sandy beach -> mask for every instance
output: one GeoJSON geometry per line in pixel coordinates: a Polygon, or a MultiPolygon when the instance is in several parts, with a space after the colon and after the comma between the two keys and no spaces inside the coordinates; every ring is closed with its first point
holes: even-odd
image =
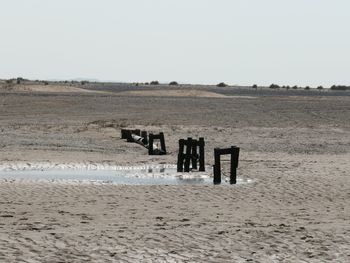
{"type": "MultiPolygon", "coordinates": [[[[232,186],[227,185],[179,186],[134,186],[105,184],[40,182],[0,179],[0,262],[350,262],[350,95],[334,96],[316,91],[295,92],[240,90],[230,87],[222,88],[202,86],[178,87],[101,86],[95,85],[75,87],[59,85],[14,86],[10,89],[0,84],[0,171],[10,170],[63,168],[112,167],[119,165],[176,164],[179,139],[205,137],[206,165],[213,165],[213,148],[238,145],[241,149],[238,176],[254,180],[251,184],[232,186]],[[138,128],[155,132],[164,132],[169,154],[164,156],[149,156],[146,149],[120,139],[120,128],[138,128]]],[[[229,168],[227,162],[223,162],[225,173],[229,168]]]]}

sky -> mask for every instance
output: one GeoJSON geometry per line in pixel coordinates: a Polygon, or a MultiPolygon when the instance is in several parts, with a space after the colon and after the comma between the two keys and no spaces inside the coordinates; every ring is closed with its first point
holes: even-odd
{"type": "Polygon", "coordinates": [[[22,77],[32,79],[68,79],[83,78],[125,82],[176,81],[183,83],[212,84],[223,82],[233,85],[269,85],[273,83],[284,85],[316,86],[321,85],[325,87],[335,84],[350,85],[350,1],[346,0],[0,0],[0,78],[22,77]]]}

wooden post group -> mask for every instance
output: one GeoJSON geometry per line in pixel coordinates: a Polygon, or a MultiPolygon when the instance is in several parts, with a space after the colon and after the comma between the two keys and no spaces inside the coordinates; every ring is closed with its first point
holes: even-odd
{"type": "Polygon", "coordinates": [[[149,155],[165,155],[166,153],[166,147],[165,143],[164,134],[163,132],[158,133],[160,134],[156,134],[150,133],[149,136],[149,140],[148,145],[149,145],[148,149],[149,151],[149,155]],[[156,149],[154,149],[154,140],[155,140],[158,139],[160,140],[160,150],[156,151],[156,149]]]}
{"type": "Polygon", "coordinates": [[[127,142],[136,142],[140,144],[147,148],[148,148],[149,155],[165,155],[166,153],[166,148],[165,144],[164,133],[162,132],[158,134],[155,134],[151,133],[148,135],[147,131],[142,131],[138,129],[133,130],[127,129],[122,129],[121,132],[121,138],[127,140],[127,142]],[[154,144],[154,140],[158,140],[156,139],[160,140],[160,143],[161,147],[159,150],[154,144]],[[136,141],[135,139],[135,135],[139,136],[136,141]]]}
{"type": "Polygon", "coordinates": [[[220,184],[221,182],[221,164],[220,159],[221,155],[226,155],[230,154],[231,155],[230,166],[230,184],[236,184],[237,182],[237,172],[240,148],[235,146],[233,146],[230,148],[223,149],[217,148],[214,149],[214,153],[215,163],[213,168],[214,172],[214,184],[220,184]]]}
{"type": "Polygon", "coordinates": [[[126,139],[128,143],[129,142],[133,142],[132,136],[130,135],[134,134],[140,136],[141,136],[141,131],[139,129],[131,130],[126,129],[122,129],[121,132],[121,139],[126,139]]]}
{"type": "MultiPolygon", "coordinates": [[[[179,150],[177,164],[177,172],[189,172],[193,170],[205,171],[205,154],[204,147],[205,145],[204,138],[200,138],[197,140],[190,137],[186,139],[179,139],[179,150]]],[[[163,155],[167,153],[165,144],[164,133],[155,134],[151,133],[147,134],[147,131],[140,131],[139,129],[133,130],[121,129],[121,138],[125,139],[129,142],[136,142],[147,148],[149,155],[163,155]],[[160,140],[160,149],[154,145],[155,140],[160,140]]],[[[214,149],[214,153],[215,163],[213,167],[214,177],[214,184],[221,184],[221,155],[231,155],[230,164],[230,184],[237,184],[237,172],[240,148],[235,146],[230,146],[232,147],[223,149],[217,148],[214,149]]]]}
{"type": "Polygon", "coordinates": [[[177,171],[180,172],[190,172],[191,169],[196,169],[197,171],[198,167],[197,163],[199,162],[199,171],[205,171],[205,165],[204,148],[205,144],[204,142],[204,138],[199,138],[199,140],[195,140],[189,137],[187,140],[181,139],[179,141],[179,149],[177,165],[177,171]],[[191,162],[192,163],[192,167],[190,168],[190,167],[191,162]],[[185,149],[186,146],[186,151],[185,149]]]}

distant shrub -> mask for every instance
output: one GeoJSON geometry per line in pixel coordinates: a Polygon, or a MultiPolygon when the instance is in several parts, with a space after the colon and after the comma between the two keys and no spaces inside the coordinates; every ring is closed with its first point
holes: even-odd
{"type": "Polygon", "coordinates": [[[144,85],[149,85],[149,83],[147,82],[145,82],[144,85]]]}
{"type": "Polygon", "coordinates": [[[44,84],[45,86],[50,84],[49,83],[48,81],[44,81],[44,84]]]}
{"type": "Polygon", "coordinates": [[[81,85],[85,85],[89,83],[89,81],[81,81],[81,85]]]}
{"type": "Polygon", "coordinates": [[[310,88],[311,87],[307,86],[303,89],[308,90],[310,90],[310,88]]]}
{"type": "Polygon", "coordinates": [[[272,89],[278,89],[281,87],[279,85],[275,84],[271,84],[269,88],[272,89]]]}
{"type": "Polygon", "coordinates": [[[297,87],[296,85],[291,88],[293,89],[298,89],[298,85],[297,87]]]}
{"type": "Polygon", "coordinates": [[[287,86],[284,85],[280,87],[280,88],[288,90],[290,89],[290,86],[287,85],[287,86]]]}
{"type": "Polygon", "coordinates": [[[257,89],[258,87],[255,83],[252,87],[253,89],[257,89]]]}
{"type": "Polygon", "coordinates": [[[227,87],[228,85],[223,82],[222,82],[218,84],[217,83],[217,87],[227,87]]]}
{"type": "Polygon", "coordinates": [[[175,81],[173,81],[168,84],[172,86],[177,86],[179,84],[175,81]]]}
{"type": "Polygon", "coordinates": [[[317,89],[319,90],[323,90],[323,86],[318,86],[317,89]]]}
{"type": "Polygon", "coordinates": [[[13,79],[8,79],[7,81],[6,79],[6,84],[12,84],[13,83],[13,79]]]}
{"type": "Polygon", "coordinates": [[[159,81],[152,81],[151,80],[150,85],[159,85],[160,84],[159,81]]]}
{"type": "Polygon", "coordinates": [[[21,77],[19,77],[16,79],[16,83],[19,84],[24,81],[25,81],[27,80],[21,77]]]}

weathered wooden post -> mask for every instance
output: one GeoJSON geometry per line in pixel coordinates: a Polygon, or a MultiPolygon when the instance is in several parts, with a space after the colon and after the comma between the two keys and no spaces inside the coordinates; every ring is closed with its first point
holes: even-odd
{"type": "Polygon", "coordinates": [[[129,132],[125,129],[121,129],[121,139],[127,139],[127,135],[128,137],[127,132],[129,132]]]}
{"type": "Polygon", "coordinates": [[[166,153],[166,147],[165,143],[164,132],[163,134],[162,132],[157,135],[155,135],[152,133],[149,134],[149,142],[148,147],[149,151],[149,155],[165,155],[166,153]],[[159,150],[159,148],[155,148],[154,141],[155,139],[159,139],[160,141],[161,146],[159,150]]]}
{"type": "Polygon", "coordinates": [[[197,151],[198,141],[196,140],[192,140],[192,147],[191,145],[192,149],[191,157],[192,163],[192,169],[195,169],[196,171],[197,167],[198,154],[197,151]]]}
{"type": "Polygon", "coordinates": [[[141,137],[143,138],[143,142],[146,146],[148,143],[148,136],[147,131],[142,131],[141,133],[141,137]]]}
{"type": "Polygon", "coordinates": [[[134,142],[133,137],[132,139],[132,134],[133,134],[131,130],[128,130],[127,133],[127,142],[134,142]]]}
{"type": "Polygon", "coordinates": [[[185,141],[184,139],[180,139],[179,142],[179,150],[177,164],[177,172],[183,172],[184,158],[184,145],[185,141]]]}
{"type": "Polygon", "coordinates": [[[128,143],[129,142],[133,142],[132,134],[139,136],[141,136],[141,131],[138,129],[134,130],[122,129],[121,132],[121,139],[126,139],[128,143]]]}
{"type": "Polygon", "coordinates": [[[153,147],[154,137],[153,133],[149,133],[149,145],[148,149],[149,155],[153,155],[153,147]]]}
{"type": "Polygon", "coordinates": [[[220,156],[229,154],[231,155],[230,172],[230,183],[232,184],[236,184],[237,182],[237,171],[239,156],[239,152],[240,148],[233,146],[230,148],[223,149],[215,148],[214,151],[215,163],[213,167],[214,171],[214,184],[220,184],[221,182],[221,169],[220,156]]]}
{"type": "Polygon", "coordinates": [[[135,129],[137,130],[133,130],[132,133],[138,136],[141,136],[141,130],[139,129],[135,129]]]}
{"type": "Polygon", "coordinates": [[[239,154],[240,148],[233,146],[231,148],[231,169],[230,174],[230,184],[236,184],[237,182],[237,171],[239,158],[239,154]]]}
{"type": "Polygon", "coordinates": [[[187,140],[186,149],[186,153],[184,167],[184,172],[190,172],[190,164],[191,158],[192,142],[192,138],[189,137],[187,140]]]}
{"type": "Polygon", "coordinates": [[[190,137],[186,139],[188,140],[180,139],[179,142],[179,149],[177,165],[177,171],[180,172],[190,172],[190,170],[197,170],[198,168],[198,159],[199,161],[199,171],[205,171],[205,161],[204,154],[205,156],[204,145],[204,138],[199,138],[199,140],[193,139],[190,137]],[[186,145],[186,150],[185,148],[186,145]]]}
{"type": "Polygon", "coordinates": [[[221,169],[220,154],[220,150],[219,148],[215,148],[214,151],[214,159],[215,163],[213,167],[214,171],[214,184],[220,184],[221,182],[221,169]]]}
{"type": "Polygon", "coordinates": [[[161,149],[164,153],[164,154],[168,153],[166,152],[166,148],[164,134],[162,131],[159,135],[160,135],[160,136],[159,140],[160,138],[161,149]]]}
{"type": "Polygon", "coordinates": [[[200,137],[198,142],[199,144],[199,171],[205,171],[205,160],[204,145],[205,147],[204,138],[202,137],[200,137]]]}

